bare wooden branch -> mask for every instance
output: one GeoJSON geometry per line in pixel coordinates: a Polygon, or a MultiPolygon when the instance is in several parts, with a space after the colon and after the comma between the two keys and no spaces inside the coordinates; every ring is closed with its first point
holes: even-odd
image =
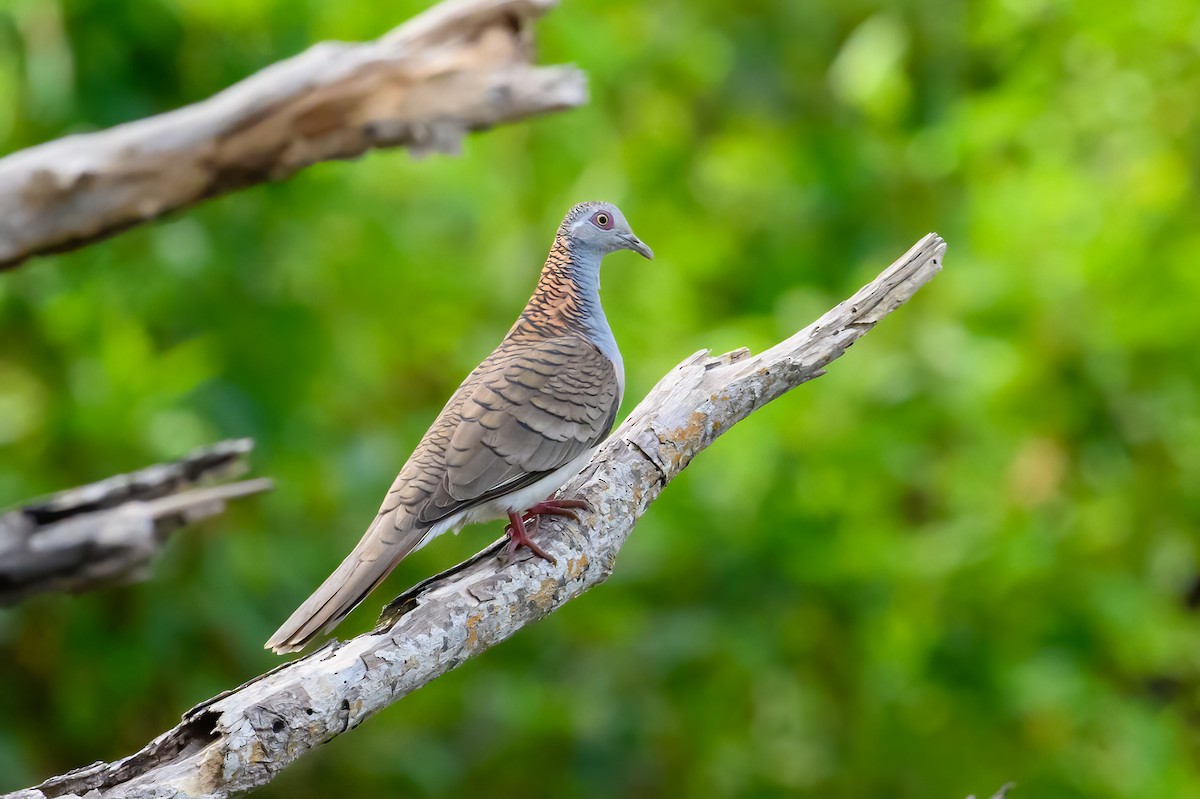
{"type": "Polygon", "coordinates": [[[145,578],[151,561],[171,533],[182,526],[222,512],[225,501],[272,488],[269,480],[261,479],[194,489],[198,483],[234,476],[244,470],[244,459],[254,445],[250,439],[227,440],[196,451],[175,462],[155,466],[58,493],[0,515],[0,606],[11,605],[33,594],[51,592],[80,593],[119,582],[145,578]]]}
{"type": "Polygon", "coordinates": [[[378,629],[345,642],[335,642],[208,701],[186,713],[182,723],[128,758],[112,763],[97,763],[10,795],[6,799],[42,799],[53,796],[152,797],[231,797],[264,785],[297,757],[358,725],[378,711],[547,614],[607,578],[632,527],[659,493],[696,455],[731,426],[790,389],[822,374],[827,365],[940,271],[945,244],[931,233],[868,285],[793,337],[754,357],[745,349],[714,358],[701,351],[665,376],[563,492],[587,499],[592,509],[579,524],[554,521],[539,529],[540,543],[557,557],[557,564],[529,557],[504,566],[497,558],[503,539],[465,562],[414,587],[387,606],[378,629]]]}
{"type": "Polygon", "coordinates": [[[205,101],[167,113],[100,132],[66,137],[0,159],[0,271],[35,255],[71,249],[205,199],[260,182],[282,179],[318,161],[356,157],[373,147],[406,146],[416,153],[456,151],[465,133],[543,113],[575,107],[587,101],[585,75],[573,67],[533,67],[533,23],[558,0],[447,0],[374,42],[355,44],[326,42],[269,67],[205,101]]]}

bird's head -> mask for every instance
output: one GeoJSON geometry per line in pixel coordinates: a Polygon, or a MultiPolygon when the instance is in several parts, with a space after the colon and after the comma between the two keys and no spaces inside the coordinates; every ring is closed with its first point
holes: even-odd
{"type": "Polygon", "coordinates": [[[586,202],[574,206],[563,221],[559,231],[570,239],[573,249],[589,249],[602,255],[624,249],[633,250],[648,259],[653,259],[653,251],[635,235],[621,211],[613,204],[606,202],[586,202]]]}

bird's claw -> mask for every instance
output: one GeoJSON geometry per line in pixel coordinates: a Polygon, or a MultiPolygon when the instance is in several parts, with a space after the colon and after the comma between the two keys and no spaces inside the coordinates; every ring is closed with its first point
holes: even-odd
{"type": "MultiPolygon", "coordinates": [[[[557,563],[556,558],[549,554],[531,539],[525,520],[514,511],[509,511],[508,516],[511,523],[504,529],[509,538],[509,542],[502,557],[505,563],[511,562],[515,557],[518,547],[525,546],[535,555],[553,564],[557,563]]],[[[532,529],[537,530],[537,521],[535,517],[532,521],[532,529]]]]}
{"type": "Polygon", "coordinates": [[[587,510],[591,508],[587,501],[578,499],[550,499],[538,503],[525,512],[524,520],[528,522],[544,515],[551,515],[569,518],[576,522],[580,522],[580,517],[575,510],[587,510]]]}
{"type": "Polygon", "coordinates": [[[579,499],[550,499],[537,503],[520,515],[510,511],[508,515],[510,524],[504,529],[510,540],[503,556],[504,562],[511,562],[515,556],[517,549],[522,546],[526,547],[535,555],[552,563],[556,563],[556,559],[531,540],[530,534],[536,532],[540,524],[540,516],[556,516],[569,518],[576,522],[580,522],[580,515],[575,511],[590,509],[589,502],[579,499]]]}

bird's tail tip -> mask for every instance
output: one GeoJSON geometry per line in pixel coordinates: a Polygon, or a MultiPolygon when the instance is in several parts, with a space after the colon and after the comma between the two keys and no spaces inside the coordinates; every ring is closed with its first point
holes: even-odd
{"type": "Polygon", "coordinates": [[[342,616],[336,616],[331,620],[327,614],[319,612],[314,614],[308,609],[311,599],[293,613],[265,643],[264,648],[278,655],[282,655],[299,652],[308,646],[308,644],[339,621],[342,616]]]}
{"type": "Polygon", "coordinates": [[[280,655],[301,651],[315,638],[337,626],[361,601],[383,581],[402,558],[409,553],[427,532],[423,528],[407,532],[406,536],[396,541],[385,540],[381,535],[380,521],[391,517],[379,516],[355,548],[329,577],[305,600],[267,641],[263,647],[280,655]]]}
{"type": "Polygon", "coordinates": [[[285,655],[298,652],[304,649],[308,642],[296,643],[282,642],[271,639],[264,644],[264,649],[268,650],[277,655],[285,655]]]}

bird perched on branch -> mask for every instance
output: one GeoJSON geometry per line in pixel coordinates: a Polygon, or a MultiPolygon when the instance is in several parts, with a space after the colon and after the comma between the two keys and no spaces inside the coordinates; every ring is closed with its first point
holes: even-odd
{"type": "Polygon", "coordinates": [[[541,515],[576,516],[574,511],[587,506],[583,501],[551,498],[555,491],[579,471],[611,430],[624,389],[623,361],[599,300],[599,270],[604,255],[627,248],[651,260],[653,253],[633,232],[619,209],[610,203],[594,202],[575,205],[561,222],[532,298],[500,344],[457,388],[398,475],[363,538],[341,564],[265,644],[279,654],[299,650],[317,635],[334,627],[392,572],[401,560],[439,534],[470,524],[508,517],[508,558],[522,545],[543,559],[554,560],[529,537],[541,515]]]}

